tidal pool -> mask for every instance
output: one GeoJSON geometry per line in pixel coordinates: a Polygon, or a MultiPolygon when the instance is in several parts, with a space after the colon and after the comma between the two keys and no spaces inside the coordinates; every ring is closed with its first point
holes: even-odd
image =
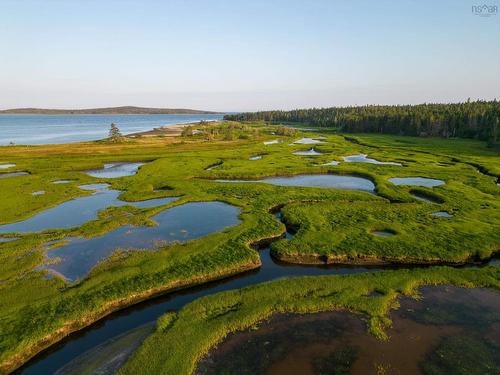
{"type": "Polygon", "coordinates": [[[382,165],[392,165],[401,166],[401,163],[393,162],[384,162],[371,158],[367,158],[367,154],[358,154],[360,155],[355,155],[343,157],[344,161],[347,162],[351,162],[368,163],[382,165]]]}
{"type": "Polygon", "coordinates": [[[389,181],[396,185],[407,185],[427,187],[433,187],[443,185],[445,182],[442,180],[428,178],[418,177],[409,177],[405,178],[390,178],[389,181]]]}
{"type": "Polygon", "coordinates": [[[252,156],[248,159],[252,161],[253,161],[262,159],[263,155],[254,155],[256,156],[252,156]]]}
{"type": "Polygon", "coordinates": [[[321,165],[325,166],[335,166],[341,163],[339,162],[334,160],[323,164],[321,165]]]}
{"type": "Polygon", "coordinates": [[[104,164],[104,168],[100,169],[92,170],[85,171],[85,173],[92,177],[101,178],[117,178],[126,176],[130,176],[136,174],[138,170],[141,166],[145,164],[140,162],[128,163],[120,162],[118,163],[110,163],[104,164]]]}
{"type": "Polygon", "coordinates": [[[18,172],[0,173],[0,179],[6,178],[19,176],[28,175],[29,173],[25,171],[18,171],[18,172]]]}
{"type": "Polygon", "coordinates": [[[315,144],[324,143],[322,140],[313,138],[309,138],[305,137],[307,138],[302,138],[292,143],[295,144],[315,144]]]}
{"type": "Polygon", "coordinates": [[[96,219],[99,211],[112,206],[118,206],[131,205],[140,208],[145,208],[167,204],[177,199],[176,197],[170,197],[134,202],[128,202],[117,199],[122,191],[110,189],[108,184],[89,184],[80,186],[81,189],[96,191],[93,195],[73,199],[62,203],[39,213],[25,220],[8,224],[0,225],[0,233],[19,233],[36,232],[51,229],[59,228],[64,229],[79,226],[89,221],[96,219]]]}
{"type": "Polygon", "coordinates": [[[301,151],[293,152],[294,155],[305,156],[316,156],[321,155],[323,154],[317,151],[313,148],[312,148],[306,151],[301,151]]]}
{"type": "Polygon", "coordinates": [[[281,186],[315,187],[322,188],[331,188],[349,190],[356,190],[365,191],[373,193],[375,190],[375,185],[369,180],[365,178],[352,176],[325,174],[311,174],[309,175],[301,175],[285,177],[271,177],[258,180],[215,180],[218,182],[234,182],[241,183],[258,182],[281,186]]]}
{"type": "Polygon", "coordinates": [[[81,279],[100,261],[108,257],[115,249],[155,249],[162,245],[176,241],[186,241],[202,237],[240,223],[239,216],[240,208],[221,202],[197,202],[188,203],[165,210],[151,218],[159,224],[155,226],[136,227],[129,225],[123,226],[101,236],[90,238],[68,238],[69,243],[53,250],[48,251],[49,259],[59,258],[60,262],[53,264],[48,264],[45,268],[52,270],[62,275],[69,280],[81,279]]]}
{"type": "Polygon", "coordinates": [[[8,163],[4,164],[0,164],[0,169],[6,169],[11,168],[16,166],[16,164],[13,164],[8,163]]]}
{"type": "Polygon", "coordinates": [[[426,194],[422,192],[416,191],[410,191],[410,195],[417,199],[425,202],[439,204],[444,202],[440,199],[440,198],[429,195],[431,194],[426,194]]]}
{"type": "MultiPolygon", "coordinates": [[[[196,374],[264,374],[275,375],[302,374],[406,374],[410,375],[425,374],[492,374],[500,372],[500,360],[498,353],[500,342],[500,292],[483,289],[464,289],[447,286],[421,288],[422,299],[401,298],[401,307],[391,313],[392,326],[387,329],[388,341],[379,340],[368,333],[364,316],[345,312],[328,312],[301,315],[297,314],[278,315],[261,324],[259,328],[231,334],[199,363],[196,374]]],[[[366,295],[366,298],[378,298],[380,293],[366,295]]]]}
{"type": "Polygon", "coordinates": [[[373,230],[375,231],[371,231],[371,233],[377,236],[386,237],[396,236],[395,235],[397,234],[392,230],[373,230]]]}
{"type": "Polygon", "coordinates": [[[431,215],[437,217],[452,218],[453,216],[453,215],[448,213],[448,212],[443,211],[439,211],[439,212],[432,213],[431,215]]]}

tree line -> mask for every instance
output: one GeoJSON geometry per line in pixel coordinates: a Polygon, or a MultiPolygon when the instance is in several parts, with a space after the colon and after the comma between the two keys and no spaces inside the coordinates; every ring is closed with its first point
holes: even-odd
{"type": "Polygon", "coordinates": [[[468,101],[467,102],[447,104],[389,105],[374,105],[324,108],[300,109],[288,111],[266,111],[235,114],[223,116],[225,120],[246,121],[263,121],[283,123],[302,123],[320,127],[333,128],[343,132],[354,133],[375,133],[420,136],[429,136],[475,138],[488,141],[495,145],[500,138],[499,132],[500,102],[496,100],[490,101],[468,101]]]}

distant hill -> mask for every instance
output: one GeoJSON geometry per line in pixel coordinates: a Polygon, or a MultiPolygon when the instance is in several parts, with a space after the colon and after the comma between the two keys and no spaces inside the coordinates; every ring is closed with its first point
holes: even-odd
{"type": "Polygon", "coordinates": [[[128,106],[122,106],[120,107],[97,108],[85,109],[54,109],[32,108],[19,108],[3,110],[0,110],[0,114],[61,114],[65,115],[78,114],[216,114],[220,112],[205,111],[201,110],[185,109],[155,108],[128,106]]]}

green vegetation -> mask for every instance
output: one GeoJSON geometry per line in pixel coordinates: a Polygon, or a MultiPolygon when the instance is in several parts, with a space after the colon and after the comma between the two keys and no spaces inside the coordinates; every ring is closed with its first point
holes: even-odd
{"type": "Polygon", "coordinates": [[[0,224],[22,220],[70,199],[92,194],[77,188],[80,184],[105,181],[123,192],[120,199],[133,201],[170,196],[181,197],[168,206],[144,209],[125,206],[102,211],[97,219],[78,228],[48,230],[41,233],[5,234],[0,237],[21,237],[15,241],[0,244],[0,373],[14,369],[38,352],[72,332],[83,328],[111,312],[155,295],[217,279],[260,266],[259,254],[249,245],[257,241],[282,235],[285,228],[268,210],[281,205],[286,221],[301,226],[293,241],[278,241],[272,251],[297,255],[310,253],[316,249],[298,246],[305,243],[320,247],[324,253],[351,255],[354,248],[357,254],[381,257],[383,247],[401,262],[428,259],[443,261],[464,261],[472,257],[486,258],[498,249],[500,190],[496,183],[500,173],[500,152],[478,141],[430,139],[428,146],[419,138],[370,135],[344,137],[324,132],[325,142],[315,146],[322,156],[308,157],[292,155],[293,151],[310,149],[309,145],[289,145],[302,136],[315,137],[319,133],[282,133],[262,122],[249,123],[223,122],[193,125],[193,132],[177,138],[157,137],[129,138],[123,143],[96,142],[65,145],[0,147],[0,163],[15,163],[17,167],[7,170],[28,171],[28,175],[0,179],[0,224]],[[188,202],[222,200],[241,208],[241,224],[197,240],[163,246],[157,251],[122,251],[102,262],[84,280],[71,284],[56,276],[51,278],[39,267],[45,260],[48,242],[72,236],[93,237],[123,225],[154,225],[149,218],[163,209],[188,202]],[[295,175],[302,173],[333,173],[364,176],[375,182],[378,195],[344,190],[274,186],[260,183],[219,183],[212,179],[255,179],[268,176],[295,175]],[[433,188],[418,188],[424,192],[442,197],[444,204],[431,204],[418,201],[409,194],[414,188],[390,184],[388,177],[420,176],[443,179],[447,184],[433,188]],[[104,163],[119,161],[148,161],[136,175],[110,180],[92,178],[80,171],[99,168],[104,163]],[[360,153],[380,160],[401,162],[403,166],[342,162],[342,157],[360,153]],[[390,238],[376,238],[368,232],[372,229],[394,229],[398,234],[390,238]],[[452,219],[430,217],[428,213],[443,210],[455,214],[452,219]],[[350,226],[335,232],[328,217],[350,226]],[[343,163],[335,166],[322,166],[333,159],[343,163]],[[275,139],[283,142],[269,145],[262,142],[275,139]],[[45,190],[45,195],[31,196],[31,192],[45,190]],[[346,241],[331,237],[337,233],[350,240],[346,241]],[[73,180],[67,184],[52,184],[52,181],[73,180]],[[248,160],[253,155],[265,155],[259,160],[248,160]],[[324,246],[325,232],[329,237],[329,244],[324,246]],[[210,170],[205,169],[214,163],[220,166],[210,170]],[[425,228],[425,236],[416,230],[425,228]]]}
{"type": "Polygon", "coordinates": [[[275,314],[290,313],[309,313],[339,309],[343,309],[364,314],[369,317],[368,325],[370,332],[382,339],[386,338],[384,329],[391,324],[387,314],[389,310],[398,306],[397,297],[401,295],[418,295],[417,288],[423,285],[451,284],[464,287],[482,286],[500,289],[500,267],[490,267],[462,270],[443,267],[435,267],[427,269],[389,271],[376,273],[342,276],[302,277],[275,281],[201,298],[187,305],[177,313],[177,318],[167,330],[159,328],[148,338],[134,355],[120,371],[121,375],[142,373],[147,374],[169,373],[184,374],[192,374],[198,361],[212,348],[224,339],[229,333],[244,330],[254,326],[275,314]],[[374,296],[369,296],[373,292],[379,292],[374,296]]]}
{"type": "Polygon", "coordinates": [[[298,122],[323,127],[332,127],[344,132],[355,133],[377,133],[405,135],[478,138],[484,140],[489,140],[492,144],[496,144],[499,137],[500,102],[495,101],[481,101],[452,104],[431,104],[386,106],[374,105],[354,107],[343,107],[300,109],[289,111],[271,111],[226,115],[224,119],[242,121],[254,121],[261,120],[275,122],[298,122]]]}

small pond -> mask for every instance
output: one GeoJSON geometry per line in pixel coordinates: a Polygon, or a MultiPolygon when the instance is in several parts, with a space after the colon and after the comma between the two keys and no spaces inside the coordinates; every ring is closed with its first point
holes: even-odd
{"type": "Polygon", "coordinates": [[[25,171],[18,171],[18,172],[0,173],[0,179],[6,178],[19,176],[28,175],[29,173],[25,171]]]}
{"type": "Polygon", "coordinates": [[[323,154],[317,151],[313,148],[312,148],[306,151],[301,151],[293,152],[294,155],[305,156],[316,156],[321,155],[323,154]]]}
{"type": "Polygon", "coordinates": [[[70,183],[76,181],[74,180],[58,180],[51,182],[54,184],[65,184],[70,183]]]}
{"type": "Polygon", "coordinates": [[[36,191],[31,193],[32,196],[37,196],[44,195],[46,192],[42,190],[40,191],[36,191]]]}
{"type": "Polygon", "coordinates": [[[416,191],[410,191],[410,195],[419,200],[429,203],[432,203],[439,204],[444,202],[442,200],[438,198],[422,192],[416,191]]]}
{"type": "Polygon", "coordinates": [[[439,212],[432,213],[431,215],[436,217],[451,218],[453,217],[453,215],[448,213],[448,212],[443,211],[439,211],[439,212]]]}
{"type": "Polygon", "coordinates": [[[49,229],[77,227],[89,221],[96,219],[99,211],[112,206],[118,206],[131,205],[141,208],[145,208],[167,204],[177,199],[176,197],[170,197],[134,202],[119,201],[118,197],[122,192],[118,190],[108,189],[109,184],[89,184],[80,186],[81,189],[96,191],[93,195],[73,199],[62,203],[39,213],[25,220],[8,224],[0,225],[0,233],[17,233],[36,232],[49,229]]]}
{"type": "Polygon", "coordinates": [[[49,264],[45,268],[53,270],[70,280],[81,279],[100,261],[108,257],[116,248],[127,249],[155,249],[162,245],[176,241],[186,241],[202,237],[238,224],[240,209],[234,206],[220,202],[197,202],[188,203],[165,210],[151,218],[159,225],[153,226],[136,227],[129,225],[118,228],[101,236],[88,239],[84,238],[70,238],[67,245],[48,251],[49,259],[59,258],[61,262],[54,264],[49,264]]]}
{"type": "Polygon", "coordinates": [[[256,156],[252,156],[248,159],[252,161],[253,161],[262,159],[263,155],[254,155],[256,156]]]}
{"type": "Polygon", "coordinates": [[[263,144],[265,145],[269,145],[276,144],[280,143],[280,140],[273,140],[269,141],[264,141],[263,144]]]}
{"type": "Polygon", "coordinates": [[[372,234],[377,236],[384,237],[391,237],[396,235],[396,233],[394,231],[390,230],[375,230],[371,231],[372,234]]]}
{"type": "Polygon", "coordinates": [[[322,140],[313,138],[309,138],[305,137],[307,138],[302,138],[292,143],[295,144],[315,144],[324,143],[322,140]]]}
{"type": "Polygon", "coordinates": [[[0,237],[0,243],[5,243],[13,241],[19,239],[16,237],[7,238],[3,237],[0,237]]]}
{"type": "Polygon", "coordinates": [[[104,164],[104,168],[100,169],[92,170],[85,171],[85,173],[93,177],[100,178],[117,178],[126,176],[130,176],[136,174],[139,168],[146,163],[137,162],[131,163],[120,162],[118,163],[110,163],[104,164]]]}
{"type": "Polygon", "coordinates": [[[389,181],[396,185],[407,185],[427,187],[433,187],[443,185],[445,182],[442,180],[428,178],[418,177],[408,177],[404,178],[390,178],[389,181]]]}
{"type": "Polygon", "coordinates": [[[368,163],[382,165],[394,165],[401,166],[401,163],[393,162],[383,162],[372,158],[368,158],[366,154],[358,154],[360,155],[355,155],[343,157],[344,161],[347,162],[351,162],[368,163]]]}
{"type": "MultiPolygon", "coordinates": [[[[386,330],[390,340],[382,341],[369,334],[363,315],[341,312],[326,312],[314,314],[287,314],[274,316],[268,321],[260,324],[259,328],[231,334],[199,363],[196,374],[267,374],[271,375],[354,374],[403,374],[407,375],[428,374],[492,374],[500,372],[500,360],[497,353],[500,343],[500,293],[484,289],[464,289],[446,286],[421,288],[422,300],[402,298],[400,308],[391,312],[392,326],[386,330]]],[[[371,293],[365,298],[378,298],[381,293],[371,293]]]]}
{"type": "Polygon", "coordinates": [[[16,164],[11,164],[8,163],[4,164],[0,164],[0,169],[6,169],[11,168],[16,166],[16,164]]]}
{"type": "Polygon", "coordinates": [[[315,187],[322,188],[331,188],[347,190],[356,190],[374,192],[375,186],[372,181],[362,177],[327,174],[311,174],[309,175],[301,175],[285,177],[271,177],[258,180],[215,180],[219,182],[230,182],[245,183],[258,182],[281,186],[315,187]]]}
{"type": "Polygon", "coordinates": [[[334,160],[323,164],[321,165],[325,166],[335,166],[340,164],[340,162],[334,160]]]}

